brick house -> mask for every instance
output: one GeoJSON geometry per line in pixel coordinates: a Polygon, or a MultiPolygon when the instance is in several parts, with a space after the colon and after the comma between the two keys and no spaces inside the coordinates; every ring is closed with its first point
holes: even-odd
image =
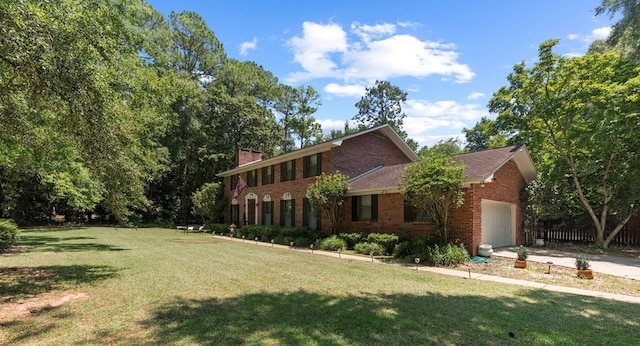
{"type": "MultiPolygon", "coordinates": [[[[316,229],[326,234],[330,232],[328,222],[323,222],[311,209],[305,196],[307,187],[322,172],[329,174],[338,171],[350,178],[349,192],[342,207],[346,217],[342,227],[345,232],[382,232],[393,233],[410,238],[432,232],[428,218],[406,205],[398,187],[404,167],[420,159],[389,125],[383,125],[272,158],[262,160],[259,152],[240,149],[236,157],[237,167],[217,175],[224,178],[225,195],[230,204],[224,220],[237,224],[270,224],[286,226],[304,226],[316,229]]],[[[523,240],[522,231],[522,218],[519,202],[520,189],[536,177],[536,170],[524,144],[520,145],[455,156],[457,160],[466,165],[465,201],[463,206],[455,211],[452,220],[451,239],[460,239],[474,255],[480,243],[490,243],[493,247],[521,244],[523,240]]]]}

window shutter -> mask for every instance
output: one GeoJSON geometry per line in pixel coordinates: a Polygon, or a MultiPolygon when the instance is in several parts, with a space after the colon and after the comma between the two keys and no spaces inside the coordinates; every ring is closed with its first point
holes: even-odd
{"type": "Polygon", "coordinates": [[[378,219],[378,195],[372,195],[371,198],[371,221],[377,221],[378,219]]]}
{"type": "Polygon", "coordinates": [[[322,153],[318,153],[317,156],[317,170],[316,174],[317,176],[321,175],[322,171],[322,153]]]}
{"type": "Polygon", "coordinates": [[[304,198],[303,201],[303,221],[302,226],[308,226],[309,222],[308,218],[309,208],[309,200],[306,198],[304,198]]]}
{"type": "Polygon", "coordinates": [[[358,215],[359,201],[358,196],[352,196],[352,221],[358,221],[358,215]]]}
{"type": "Polygon", "coordinates": [[[410,205],[408,204],[406,200],[404,202],[404,222],[412,222],[413,220],[412,213],[412,209],[410,205]]]}

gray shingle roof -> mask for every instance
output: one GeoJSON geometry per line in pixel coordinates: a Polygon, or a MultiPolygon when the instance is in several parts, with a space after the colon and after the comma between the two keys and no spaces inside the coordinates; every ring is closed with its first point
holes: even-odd
{"type": "MultiPolygon", "coordinates": [[[[516,145],[512,146],[462,154],[454,156],[455,160],[465,165],[465,174],[467,182],[479,182],[489,178],[508,161],[513,160],[518,166],[526,181],[529,182],[534,179],[537,172],[529,155],[524,145],[516,145]]],[[[349,190],[353,194],[376,190],[389,190],[389,192],[397,190],[399,181],[402,179],[403,171],[410,163],[377,168],[351,180],[349,190]]]]}

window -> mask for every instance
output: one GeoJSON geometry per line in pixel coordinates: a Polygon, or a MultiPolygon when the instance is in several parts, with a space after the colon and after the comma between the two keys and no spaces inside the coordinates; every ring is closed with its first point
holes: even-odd
{"type": "Polygon", "coordinates": [[[303,226],[309,227],[311,229],[316,230],[320,230],[320,215],[315,211],[307,198],[303,198],[303,226]]]}
{"type": "Polygon", "coordinates": [[[273,225],[273,212],[274,204],[273,200],[268,202],[262,202],[262,224],[265,225],[273,225]]]}
{"type": "Polygon", "coordinates": [[[280,210],[281,208],[280,217],[280,225],[286,227],[291,227],[295,226],[295,200],[282,200],[280,203],[280,210]]]}
{"type": "Polygon", "coordinates": [[[233,205],[231,205],[231,223],[232,223],[239,226],[240,225],[241,225],[239,216],[240,206],[237,204],[233,205]]]}
{"type": "Polygon", "coordinates": [[[274,182],[274,166],[272,165],[262,168],[262,185],[273,184],[274,182]]]}
{"type": "Polygon", "coordinates": [[[430,222],[431,218],[424,212],[412,206],[405,201],[404,204],[404,222],[430,222]]]}
{"type": "Polygon", "coordinates": [[[281,182],[295,180],[295,160],[285,162],[281,163],[281,182]]]}
{"type": "Polygon", "coordinates": [[[352,221],[377,221],[377,195],[367,195],[363,196],[352,196],[352,221]]]}
{"type": "Polygon", "coordinates": [[[303,158],[303,178],[317,176],[321,174],[321,166],[322,154],[318,152],[318,154],[307,156],[303,158]]]}
{"type": "Polygon", "coordinates": [[[230,177],[230,190],[233,191],[235,190],[238,183],[239,177],[239,175],[235,175],[235,174],[230,177]]]}
{"type": "Polygon", "coordinates": [[[247,173],[247,186],[249,187],[253,187],[257,186],[258,179],[257,178],[257,170],[253,170],[248,172],[247,173]]]}

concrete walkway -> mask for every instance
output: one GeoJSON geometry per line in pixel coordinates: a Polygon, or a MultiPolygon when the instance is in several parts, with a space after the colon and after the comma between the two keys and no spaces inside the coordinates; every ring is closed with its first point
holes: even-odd
{"type": "MultiPolygon", "coordinates": [[[[553,285],[535,282],[474,273],[440,267],[418,266],[417,270],[452,276],[460,278],[482,280],[540,289],[556,292],[596,297],[631,303],[640,304],[640,297],[631,296],[553,285]]],[[[617,257],[589,255],[592,270],[602,273],[632,278],[640,280],[640,261],[631,258],[627,259],[617,257]]],[[[332,257],[352,260],[365,261],[382,264],[388,264],[388,262],[369,257],[349,255],[337,252],[297,248],[291,248],[287,246],[215,235],[215,238],[264,246],[280,248],[332,257]]],[[[528,260],[545,263],[551,260],[556,265],[575,267],[575,253],[565,253],[543,249],[534,249],[530,248],[528,260]]],[[[493,256],[517,258],[517,247],[501,248],[494,251],[493,256]]],[[[416,266],[407,264],[392,264],[416,270],[416,266]]]]}
{"type": "MultiPolygon", "coordinates": [[[[617,276],[635,280],[640,280],[640,259],[636,259],[629,257],[620,257],[590,254],[583,254],[589,259],[591,268],[594,272],[617,276]]],[[[566,267],[575,268],[575,259],[578,254],[546,249],[543,247],[528,247],[528,260],[536,262],[545,263],[551,261],[554,265],[558,265],[566,267]]],[[[493,255],[497,256],[517,259],[517,247],[506,247],[502,248],[494,249],[493,255]]]]}

